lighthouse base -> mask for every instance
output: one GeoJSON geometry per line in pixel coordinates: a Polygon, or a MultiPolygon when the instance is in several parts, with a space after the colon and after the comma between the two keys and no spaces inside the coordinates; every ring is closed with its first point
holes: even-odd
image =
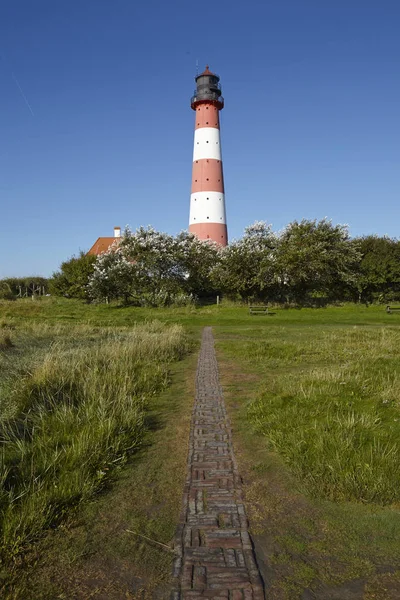
{"type": "Polygon", "coordinates": [[[201,240],[208,240],[213,241],[222,246],[226,246],[228,242],[227,233],[227,228],[226,224],[214,223],[198,223],[196,224],[191,224],[189,228],[189,232],[192,233],[201,240]]]}

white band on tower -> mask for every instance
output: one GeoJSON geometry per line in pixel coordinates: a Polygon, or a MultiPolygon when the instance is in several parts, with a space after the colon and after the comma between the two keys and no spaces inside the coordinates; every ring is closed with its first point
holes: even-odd
{"type": "Polygon", "coordinates": [[[211,191],[204,191],[191,194],[190,213],[190,225],[201,223],[218,223],[226,225],[224,193],[211,191]]]}
{"type": "Polygon", "coordinates": [[[220,130],[216,128],[208,127],[204,128],[199,128],[195,130],[193,160],[210,159],[221,160],[220,130]]]}

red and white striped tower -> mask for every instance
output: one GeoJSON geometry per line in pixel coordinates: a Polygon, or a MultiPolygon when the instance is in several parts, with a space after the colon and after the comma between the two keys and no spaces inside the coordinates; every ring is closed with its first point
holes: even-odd
{"type": "Polygon", "coordinates": [[[221,89],[218,76],[210,71],[207,65],[205,71],[196,77],[196,89],[191,100],[191,108],[196,111],[191,196],[190,208],[189,231],[195,234],[201,240],[212,240],[225,247],[228,241],[225,209],[224,186],[220,136],[219,112],[224,106],[224,100],[221,94],[221,89]]]}

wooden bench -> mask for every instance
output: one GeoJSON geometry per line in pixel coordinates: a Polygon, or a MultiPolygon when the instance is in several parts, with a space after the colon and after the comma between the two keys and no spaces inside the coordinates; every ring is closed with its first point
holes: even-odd
{"type": "Polygon", "coordinates": [[[251,315],[255,315],[268,314],[268,307],[264,305],[261,305],[257,306],[249,306],[249,314],[251,315]]]}
{"type": "Polygon", "coordinates": [[[388,305],[387,307],[386,305],[386,312],[389,314],[394,313],[392,312],[400,311],[400,306],[392,306],[388,305]]]}

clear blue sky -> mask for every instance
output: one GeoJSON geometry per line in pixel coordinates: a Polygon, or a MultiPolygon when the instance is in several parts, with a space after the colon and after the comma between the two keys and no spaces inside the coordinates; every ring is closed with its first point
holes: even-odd
{"type": "Polygon", "coordinates": [[[39,274],[48,275],[63,261],[81,249],[87,250],[99,236],[112,235],[114,225],[150,225],[173,234],[188,226],[194,114],[189,107],[197,61],[220,74],[226,105],[221,117],[229,237],[239,237],[244,227],[256,220],[267,220],[278,230],[293,219],[330,217],[336,223],[348,223],[352,235],[375,233],[399,237],[400,222],[400,1],[394,0],[264,0],[199,2],[184,0],[2,0],[0,8],[0,276],[39,274]]]}

